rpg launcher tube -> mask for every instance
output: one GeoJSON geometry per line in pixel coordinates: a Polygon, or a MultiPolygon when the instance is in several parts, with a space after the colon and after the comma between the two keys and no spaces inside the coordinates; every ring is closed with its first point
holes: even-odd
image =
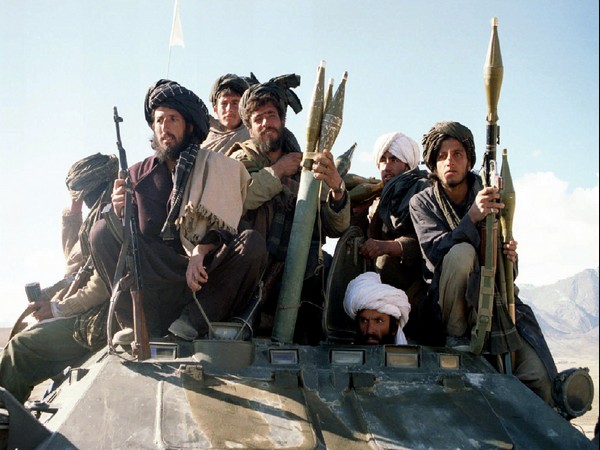
{"type": "Polygon", "coordinates": [[[331,150],[341,128],[343,117],[343,112],[345,93],[345,87],[348,75],[347,72],[345,72],[332,100],[328,103],[327,107],[323,114],[323,118],[318,146],[318,152],[321,152],[325,149],[331,150]]]}
{"type": "Polygon", "coordinates": [[[362,183],[378,184],[382,181],[374,177],[367,178],[353,173],[347,173],[343,178],[345,184],[347,189],[350,190],[362,183]]]}
{"type": "Polygon", "coordinates": [[[299,188],[290,238],[287,251],[282,280],[282,284],[274,319],[272,337],[273,341],[292,343],[301,298],[301,294],[317,210],[319,198],[319,189],[321,182],[315,179],[311,169],[303,167],[301,172],[299,188]]]}
{"type": "MultiPolygon", "coordinates": [[[[313,177],[312,164],[304,163],[302,168],[298,193],[289,243],[285,262],[281,288],[274,320],[272,340],[282,342],[292,342],[297,318],[304,276],[317,210],[320,182],[313,177]]],[[[324,101],[324,74],[325,64],[323,60],[318,68],[317,78],[307,121],[307,140],[306,153],[315,152],[322,124],[324,101]]]]}

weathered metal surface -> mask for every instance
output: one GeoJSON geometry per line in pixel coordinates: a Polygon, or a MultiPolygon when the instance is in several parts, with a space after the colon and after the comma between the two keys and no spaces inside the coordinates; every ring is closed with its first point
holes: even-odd
{"type": "Polygon", "coordinates": [[[45,415],[40,419],[53,434],[37,447],[41,449],[87,448],[112,449],[216,448],[375,449],[444,449],[469,448],[586,449],[594,447],[586,437],[550,408],[514,377],[497,373],[483,358],[444,349],[415,346],[362,346],[340,343],[325,343],[315,347],[277,344],[266,340],[254,340],[253,362],[234,370],[220,364],[222,356],[238,352],[240,341],[221,342],[220,346],[205,346],[201,357],[191,344],[182,343],[178,358],[169,360],[128,361],[117,355],[97,356],[84,365],[90,370],[79,380],[60,386],[50,404],[59,410],[53,415],[45,415]],[[459,366],[443,368],[443,357],[455,358],[459,366]],[[346,358],[353,353],[361,356],[352,363],[346,358]],[[336,363],[336,355],[344,355],[346,363],[336,363]],[[395,360],[401,367],[392,367],[395,360]]]}

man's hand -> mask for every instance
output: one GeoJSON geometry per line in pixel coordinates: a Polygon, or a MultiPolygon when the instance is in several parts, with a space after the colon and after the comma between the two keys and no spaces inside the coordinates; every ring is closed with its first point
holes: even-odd
{"type": "Polygon", "coordinates": [[[208,280],[208,275],[204,263],[205,256],[215,247],[214,244],[202,244],[195,247],[190,258],[186,272],[186,279],[188,287],[194,292],[198,292],[208,280]]]}
{"type": "Polygon", "coordinates": [[[80,214],[82,213],[82,207],[84,202],[83,198],[78,198],[80,199],[72,199],[71,201],[71,205],[69,210],[71,215],[80,214]]]}
{"type": "Polygon", "coordinates": [[[517,245],[518,245],[517,241],[512,240],[503,244],[503,252],[508,258],[512,263],[517,263],[518,256],[517,251],[517,245]]]}
{"type": "Polygon", "coordinates": [[[118,217],[122,217],[123,211],[125,204],[125,179],[115,179],[111,196],[111,199],[114,211],[118,217]]]}
{"type": "Polygon", "coordinates": [[[398,257],[402,257],[402,245],[398,241],[392,240],[387,241],[383,240],[367,239],[364,243],[360,248],[360,254],[365,257],[374,259],[380,256],[387,255],[398,257]]]}
{"type": "Polygon", "coordinates": [[[39,321],[45,320],[53,317],[51,306],[51,301],[37,301],[29,303],[29,307],[35,309],[33,313],[34,318],[39,321]]]}
{"type": "Polygon", "coordinates": [[[487,187],[479,191],[474,202],[470,208],[468,214],[472,222],[475,224],[484,219],[487,215],[491,213],[495,214],[505,207],[504,203],[499,202],[500,196],[499,189],[495,187],[487,187]]]}
{"type": "Polygon", "coordinates": [[[293,152],[282,155],[271,167],[277,177],[281,179],[285,177],[293,176],[300,170],[300,166],[302,158],[302,153],[298,152],[293,152]]]}
{"type": "MultiPolygon", "coordinates": [[[[335,165],[332,153],[326,149],[321,153],[316,155],[314,159],[315,164],[313,166],[314,177],[315,179],[324,181],[330,189],[334,190],[339,188],[342,182],[342,180],[335,165]]],[[[345,192],[334,192],[333,196],[336,201],[342,200],[345,192]]]]}

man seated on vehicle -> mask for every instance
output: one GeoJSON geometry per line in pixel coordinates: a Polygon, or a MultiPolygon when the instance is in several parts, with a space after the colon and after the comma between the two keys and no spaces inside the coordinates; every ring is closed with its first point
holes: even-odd
{"type": "MultiPolygon", "coordinates": [[[[446,346],[468,350],[471,339],[471,329],[476,322],[479,306],[480,267],[479,254],[482,244],[479,225],[488,214],[496,214],[506,206],[501,201],[498,187],[483,187],[479,176],[472,171],[476,161],[475,146],[472,131],[458,122],[443,121],[435,124],[423,138],[423,159],[432,173],[433,185],[413,196],[410,202],[410,211],[426,264],[426,279],[430,285],[428,301],[438,306],[438,318],[447,337],[446,346]]],[[[547,403],[552,404],[552,381],[558,372],[539,325],[532,310],[515,295],[516,324],[513,324],[505,308],[496,305],[493,316],[492,329],[488,343],[490,352],[495,355],[513,352],[514,358],[512,373],[547,403]]],[[[517,241],[511,240],[502,244],[501,250],[512,262],[517,263],[517,241]]]]}
{"type": "Polygon", "coordinates": [[[426,303],[421,301],[428,289],[423,280],[423,260],[418,240],[409,212],[409,202],[412,196],[428,186],[427,172],[419,168],[421,155],[418,142],[399,131],[382,135],[375,142],[373,152],[374,162],[380,173],[384,187],[380,195],[375,198],[368,211],[368,227],[363,231],[367,238],[359,252],[366,258],[373,261],[374,268],[381,276],[383,282],[402,290],[407,294],[411,307],[411,319],[405,331],[411,338],[424,344],[435,344],[438,337],[428,326],[427,318],[431,315],[424,307],[426,303]]]}
{"type": "Polygon", "coordinates": [[[411,307],[404,291],[382,282],[379,274],[374,272],[364,272],[349,282],[344,299],[344,309],[350,318],[356,321],[356,327],[357,335],[354,343],[361,344],[389,344],[406,345],[407,341],[403,329],[408,320],[411,307]]]}
{"type": "Polygon", "coordinates": [[[242,142],[250,138],[249,130],[242,122],[239,112],[239,106],[241,98],[243,94],[249,86],[247,79],[234,74],[225,74],[218,78],[214,83],[210,92],[209,99],[213,106],[213,110],[216,117],[209,115],[210,128],[207,136],[201,147],[212,150],[216,152],[225,153],[235,142],[242,142]]]}
{"type": "Polygon", "coordinates": [[[66,181],[71,198],[71,206],[62,212],[62,238],[66,267],[65,273],[67,277],[77,275],[69,286],[57,293],[50,299],[43,299],[28,304],[38,322],[14,335],[0,353],[0,385],[9,391],[19,402],[26,402],[34,386],[61,373],[65,368],[78,362],[82,358],[106,344],[106,316],[110,294],[109,288],[101,279],[89,259],[88,231],[99,216],[102,206],[109,201],[113,182],[118,172],[118,159],[113,155],[103,155],[99,153],[82,159],[71,166],[66,181]],[[84,222],[82,219],[82,208],[84,202],[90,210],[84,222]]]}
{"type": "MultiPolygon", "coordinates": [[[[257,233],[249,230],[238,233],[237,228],[241,214],[249,177],[243,165],[221,154],[200,147],[209,130],[208,112],[202,100],[193,92],[173,80],[161,79],[148,89],[144,102],[145,118],[154,135],[149,145],[155,153],[129,168],[138,227],[137,244],[143,283],[143,307],[149,336],[159,338],[169,333],[189,342],[208,332],[206,317],[211,321],[226,320],[242,311],[250,302],[266,262],[265,240],[257,233]]],[[[126,197],[125,180],[116,180],[112,195],[112,208],[95,225],[91,234],[92,250],[99,273],[110,283],[115,275],[122,244],[123,225],[120,219],[124,210],[126,197]]],[[[113,344],[128,345],[134,340],[132,297],[128,291],[122,291],[115,307],[116,318],[122,328],[114,337],[113,344]]]]}
{"type": "MultiPolygon", "coordinates": [[[[265,302],[265,310],[271,313],[279,293],[278,285],[280,273],[286,258],[299,187],[302,153],[295,137],[285,126],[287,106],[291,107],[297,113],[303,107],[291,88],[299,86],[300,78],[292,74],[273,78],[267,82],[253,85],[244,93],[240,105],[240,113],[244,122],[250,131],[251,139],[234,145],[227,154],[243,163],[252,178],[245,201],[242,222],[247,227],[258,231],[266,238],[269,255],[269,267],[265,272],[268,278],[276,278],[265,302]]],[[[320,264],[319,253],[326,237],[339,237],[350,225],[350,203],[342,180],[335,166],[332,153],[327,149],[315,156],[313,169],[317,180],[323,181],[320,214],[321,225],[315,220],[305,275],[303,299],[309,299],[300,306],[294,341],[318,345],[322,330],[320,317],[323,300],[321,294],[323,266],[327,267],[329,255],[323,255],[324,265],[320,264]]]]}

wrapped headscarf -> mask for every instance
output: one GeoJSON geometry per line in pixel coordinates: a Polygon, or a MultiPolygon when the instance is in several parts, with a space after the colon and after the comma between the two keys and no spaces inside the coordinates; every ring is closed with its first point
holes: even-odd
{"type": "Polygon", "coordinates": [[[259,99],[263,97],[271,99],[278,105],[278,109],[284,116],[288,105],[298,114],[302,109],[302,105],[299,98],[291,89],[300,86],[300,76],[295,74],[289,74],[271,78],[268,82],[252,84],[244,93],[240,101],[239,108],[240,114],[246,127],[250,128],[250,119],[251,111],[246,111],[246,107],[250,99],[259,99]]]}
{"type": "Polygon", "coordinates": [[[400,160],[404,162],[409,166],[409,170],[417,167],[420,161],[420,151],[418,143],[409,137],[400,132],[395,132],[382,135],[376,141],[374,145],[374,157],[376,166],[378,166],[381,158],[386,151],[389,152],[400,160]]]}
{"type": "Polygon", "coordinates": [[[118,172],[118,158],[114,155],[106,155],[99,153],[95,153],[76,162],[70,167],[65,181],[68,191],[73,199],[84,199],[88,207],[96,201],[96,197],[100,195],[102,190],[110,184],[112,189],[112,182],[117,178],[118,172]]]}
{"type": "Polygon", "coordinates": [[[193,124],[193,134],[198,138],[200,143],[204,141],[209,131],[209,113],[203,101],[193,92],[171,80],[161,79],[151,86],[147,92],[144,104],[145,117],[148,124],[152,129],[153,119],[153,112],[156,108],[161,106],[171,108],[177,110],[185,119],[189,123],[193,124]]]}
{"type": "Polygon", "coordinates": [[[458,122],[446,121],[442,121],[437,123],[430,129],[428,133],[423,136],[422,144],[423,148],[423,158],[430,171],[435,172],[436,166],[437,156],[442,142],[448,138],[454,138],[461,142],[465,148],[469,162],[471,163],[471,168],[475,167],[476,157],[474,139],[471,131],[466,127],[458,122]]]}
{"type": "Polygon", "coordinates": [[[230,89],[235,92],[241,96],[248,89],[249,85],[248,81],[246,79],[235,74],[225,74],[218,78],[214,83],[212,87],[210,92],[209,99],[213,106],[217,104],[218,97],[221,92],[226,89],[230,89]]]}
{"type": "Polygon", "coordinates": [[[401,345],[407,344],[406,338],[402,330],[408,320],[411,307],[407,296],[404,291],[387,284],[383,284],[379,274],[375,272],[365,272],[350,281],[347,287],[343,303],[345,311],[353,320],[361,310],[368,309],[376,310],[383,314],[387,314],[394,317],[399,320],[398,330],[396,336],[396,344],[401,345]]]}

